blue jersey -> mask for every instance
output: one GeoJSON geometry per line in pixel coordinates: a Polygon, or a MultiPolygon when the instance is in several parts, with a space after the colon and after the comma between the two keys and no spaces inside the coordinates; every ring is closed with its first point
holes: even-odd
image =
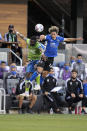
{"type": "MultiPolygon", "coordinates": [[[[32,75],[29,80],[32,82],[32,81],[36,79],[36,78],[39,74],[36,70],[32,75]]],[[[28,80],[28,79],[27,78],[27,80],[28,80]]]]}
{"type": "Polygon", "coordinates": [[[59,36],[58,35],[54,41],[51,36],[52,35],[48,35],[46,36],[47,44],[46,49],[44,54],[46,55],[44,56],[51,57],[56,57],[57,55],[57,54],[59,43],[64,41],[64,38],[59,36]]]}
{"type": "Polygon", "coordinates": [[[41,43],[39,44],[41,44],[41,48],[44,50],[45,50],[45,46],[41,43]]]}

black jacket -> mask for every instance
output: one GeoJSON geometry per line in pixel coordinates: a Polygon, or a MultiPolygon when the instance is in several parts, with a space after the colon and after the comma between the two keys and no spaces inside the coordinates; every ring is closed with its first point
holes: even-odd
{"type": "Polygon", "coordinates": [[[43,93],[46,92],[50,92],[55,86],[56,88],[56,82],[57,82],[55,78],[53,76],[49,75],[44,79],[43,86],[42,84],[43,93]]]}
{"type": "Polygon", "coordinates": [[[71,78],[67,80],[66,83],[66,90],[67,88],[66,93],[67,97],[69,94],[70,96],[72,92],[73,93],[78,96],[79,94],[83,94],[83,87],[82,83],[78,78],[74,81],[73,82],[72,78],[71,78]]]}

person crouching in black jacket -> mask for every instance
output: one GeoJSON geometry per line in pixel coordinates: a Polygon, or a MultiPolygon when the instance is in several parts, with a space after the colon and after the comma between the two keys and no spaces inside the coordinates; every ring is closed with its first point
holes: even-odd
{"type": "Polygon", "coordinates": [[[57,94],[58,96],[57,92],[51,92],[53,88],[54,89],[57,85],[56,86],[57,82],[55,78],[54,78],[52,73],[53,69],[53,68],[49,66],[47,69],[44,69],[48,72],[47,75],[44,80],[42,87],[43,92],[44,96],[45,100],[46,99],[50,106],[50,108],[52,108],[55,113],[62,114],[62,113],[59,109],[58,103],[57,100],[57,94]]]}
{"type": "Polygon", "coordinates": [[[82,100],[83,98],[83,86],[81,80],[80,81],[77,77],[78,72],[76,70],[72,70],[71,78],[69,78],[66,82],[66,97],[65,98],[68,104],[69,108],[69,114],[72,114],[72,107],[73,103],[76,103],[82,100]]]}

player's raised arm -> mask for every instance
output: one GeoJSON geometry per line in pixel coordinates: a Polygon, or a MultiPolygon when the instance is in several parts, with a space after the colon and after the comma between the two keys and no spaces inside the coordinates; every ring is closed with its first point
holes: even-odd
{"type": "Polygon", "coordinates": [[[27,38],[22,34],[16,31],[15,31],[18,36],[21,36],[19,37],[26,41],[27,38]]]}
{"type": "Polygon", "coordinates": [[[81,40],[83,40],[83,38],[81,37],[77,38],[64,38],[64,41],[67,42],[71,42],[81,40]]]}

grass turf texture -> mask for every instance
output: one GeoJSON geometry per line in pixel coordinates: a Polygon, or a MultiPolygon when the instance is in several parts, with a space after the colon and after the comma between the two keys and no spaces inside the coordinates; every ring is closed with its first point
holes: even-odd
{"type": "Polygon", "coordinates": [[[53,115],[43,114],[37,115],[39,114],[29,115],[30,114],[23,115],[19,115],[15,114],[17,115],[0,115],[0,131],[87,131],[87,116],[85,115],[81,116],[83,115],[53,115]]]}

